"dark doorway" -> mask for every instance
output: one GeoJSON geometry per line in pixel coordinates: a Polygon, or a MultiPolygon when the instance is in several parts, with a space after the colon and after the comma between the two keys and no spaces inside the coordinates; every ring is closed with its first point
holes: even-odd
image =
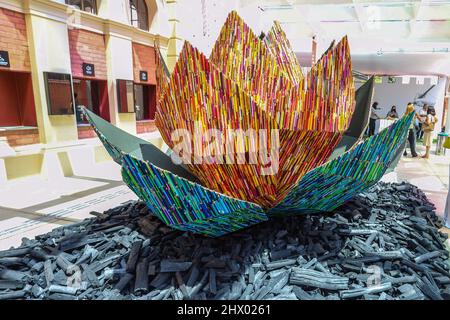
{"type": "Polygon", "coordinates": [[[135,102],[136,120],[138,121],[155,120],[156,104],[156,86],[154,85],[135,84],[134,88],[135,90],[135,102]]]}
{"type": "Polygon", "coordinates": [[[0,127],[15,127],[26,126],[35,127],[37,126],[35,106],[32,84],[31,78],[31,74],[18,72],[4,71],[0,71],[0,96],[1,100],[0,113],[0,127]]]}
{"type": "Polygon", "coordinates": [[[109,105],[107,85],[107,80],[95,80],[74,78],[73,83],[76,111],[77,122],[79,125],[88,124],[88,122],[80,111],[80,107],[83,106],[90,110],[104,119],[110,121],[109,105]]]}

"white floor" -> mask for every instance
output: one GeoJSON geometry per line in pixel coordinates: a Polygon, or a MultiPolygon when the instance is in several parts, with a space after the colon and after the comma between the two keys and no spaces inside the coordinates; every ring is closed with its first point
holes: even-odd
{"type": "Polygon", "coordinates": [[[37,235],[48,232],[54,228],[65,224],[72,223],[91,217],[90,212],[95,211],[101,212],[137,198],[123,183],[120,176],[120,167],[111,161],[98,164],[95,176],[85,177],[76,176],[49,181],[36,177],[14,180],[0,186],[0,250],[20,245],[22,237],[32,238],[37,235]],[[104,178],[98,177],[101,172],[104,178]]]}

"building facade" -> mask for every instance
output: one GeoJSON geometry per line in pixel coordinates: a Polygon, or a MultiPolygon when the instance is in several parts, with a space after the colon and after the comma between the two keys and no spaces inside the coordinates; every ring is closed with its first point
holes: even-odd
{"type": "Polygon", "coordinates": [[[154,121],[156,105],[155,44],[159,45],[163,57],[168,63],[169,68],[175,63],[180,40],[176,36],[175,0],[1,0],[0,8],[0,180],[26,176],[32,174],[44,174],[48,156],[57,148],[63,150],[96,136],[80,111],[81,106],[86,107],[113,124],[133,134],[146,134],[156,131],[154,121]]]}
{"type": "Polygon", "coordinates": [[[0,2],[0,95],[3,101],[0,110],[0,137],[11,147],[21,146],[39,143],[44,144],[76,140],[93,137],[94,133],[79,111],[79,106],[85,106],[103,118],[132,133],[142,133],[155,131],[154,118],[156,105],[155,84],[155,42],[159,43],[163,53],[167,55],[171,33],[171,22],[167,14],[170,4],[157,0],[42,0],[8,0],[0,2]]]}

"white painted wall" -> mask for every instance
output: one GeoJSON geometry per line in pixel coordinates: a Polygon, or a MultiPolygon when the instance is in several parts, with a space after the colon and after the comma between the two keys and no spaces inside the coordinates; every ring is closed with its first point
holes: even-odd
{"type": "Polygon", "coordinates": [[[133,56],[132,49],[132,44],[131,39],[128,39],[114,36],[110,36],[108,40],[108,50],[110,54],[111,63],[110,68],[111,76],[116,79],[133,80],[133,60],[129,58],[133,56]]]}
{"type": "Polygon", "coordinates": [[[98,6],[98,14],[103,18],[108,19],[127,24],[130,24],[129,4],[128,0],[103,0],[98,6]]]}
{"type": "Polygon", "coordinates": [[[121,127],[124,130],[133,134],[136,134],[136,125],[135,114],[118,114],[117,80],[133,80],[133,61],[128,57],[132,57],[132,44],[131,39],[124,38],[112,35],[108,35],[106,38],[107,47],[108,79],[109,101],[109,105],[111,122],[117,126],[121,127]]]}
{"type": "Polygon", "coordinates": [[[33,28],[33,36],[35,41],[34,44],[39,71],[46,71],[66,73],[71,73],[70,50],[69,48],[68,33],[66,24],[52,20],[36,16],[33,16],[32,20],[33,28]]]}
{"type": "Polygon", "coordinates": [[[44,80],[43,72],[51,72],[71,74],[71,66],[69,45],[67,28],[66,23],[34,15],[27,18],[29,38],[33,40],[30,49],[30,53],[33,71],[33,85],[36,107],[37,120],[40,128],[46,128],[41,132],[41,141],[48,143],[59,141],[72,140],[77,139],[76,122],[75,116],[71,115],[65,115],[53,116],[48,114],[48,110],[46,92],[46,84],[44,80]]]}
{"type": "Polygon", "coordinates": [[[157,12],[153,19],[150,26],[150,32],[153,34],[157,34],[166,37],[170,37],[171,30],[169,22],[169,18],[166,5],[164,0],[147,0],[148,3],[152,1],[152,5],[149,4],[149,8],[155,7],[157,8],[157,12]]]}
{"type": "MultiPolygon", "coordinates": [[[[388,83],[388,77],[382,77],[382,84],[375,84],[374,95],[373,101],[379,102],[379,107],[382,109],[378,112],[381,116],[385,117],[389,111],[392,105],[396,105],[399,115],[403,115],[406,109],[408,102],[414,102],[415,99],[426,91],[431,87],[431,77],[427,78],[426,77],[423,85],[417,84],[416,77],[410,77],[410,84],[402,84],[402,77],[396,77],[396,83],[392,84],[388,83]]],[[[442,118],[445,90],[446,78],[440,77],[433,94],[434,105],[436,110],[436,114],[439,120],[439,125],[436,126],[435,134],[436,133],[440,132],[441,128],[440,126],[442,118]]]]}

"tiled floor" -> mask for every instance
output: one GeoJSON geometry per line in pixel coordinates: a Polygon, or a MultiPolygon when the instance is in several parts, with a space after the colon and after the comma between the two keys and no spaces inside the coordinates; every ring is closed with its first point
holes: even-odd
{"type": "MultiPolygon", "coordinates": [[[[450,152],[444,156],[436,156],[433,151],[429,158],[431,159],[413,158],[409,156],[402,158],[394,172],[387,175],[382,179],[385,181],[393,181],[395,182],[406,181],[415,185],[422,189],[430,200],[432,202],[436,205],[436,212],[443,217],[445,208],[446,200],[449,187],[450,159],[450,152]]],[[[418,153],[423,154],[423,147],[419,145],[418,148],[418,153]]]]}
{"type": "Polygon", "coordinates": [[[48,232],[58,226],[79,221],[89,217],[92,210],[102,212],[108,209],[137,198],[123,183],[120,176],[120,167],[112,161],[98,164],[95,176],[85,177],[76,176],[49,181],[38,177],[28,178],[12,181],[0,186],[0,250],[20,245],[22,237],[32,238],[37,235],[48,232]]]}
{"type": "MultiPolygon", "coordinates": [[[[449,185],[450,163],[450,153],[448,150],[446,155],[435,156],[434,149],[430,155],[430,159],[415,158],[411,158],[411,156],[404,157],[399,163],[395,171],[385,176],[382,180],[396,182],[407,181],[417,186],[424,191],[430,201],[435,204],[437,214],[444,218],[444,214],[449,185]]],[[[424,154],[424,148],[419,144],[417,148],[419,154],[424,154]]],[[[444,228],[440,231],[442,231],[450,235],[450,229],[444,228]]],[[[450,249],[450,239],[447,242],[450,249]]],[[[448,221],[447,227],[450,223],[450,221],[448,221]]]]}
{"type": "MultiPolygon", "coordinates": [[[[36,177],[12,181],[0,186],[0,250],[19,245],[22,237],[31,238],[40,234],[45,233],[58,226],[79,221],[90,216],[90,211],[104,211],[127,201],[136,199],[136,197],[121,181],[119,166],[112,162],[98,163],[89,176],[77,176],[50,181],[40,179],[36,177]]],[[[436,206],[438,214],[443,215],[449,182],[450,153],[448,156],[433,156],[428,160],[404,157],[400,162],[395,172],[389,174],[384,177],[384,181],[409,181],[424,190],[428,197],[436,206]]],[[[450,233],[448,229],[443,231],[450,233]]]]}

